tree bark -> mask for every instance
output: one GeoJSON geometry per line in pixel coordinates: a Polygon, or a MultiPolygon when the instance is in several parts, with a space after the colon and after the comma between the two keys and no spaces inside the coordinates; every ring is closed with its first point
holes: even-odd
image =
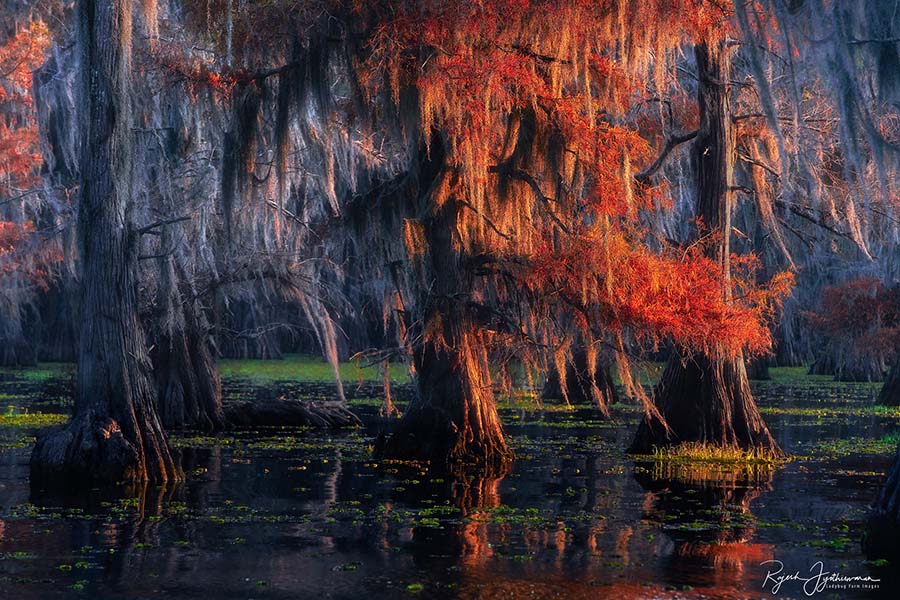
{"type": "MultiPolygon", "coordinates": [[[[438,202],[428,202],[429,217],[423,223],[427,249],[420,265],[431,288],[420,290],[422,343],[414,347],[413,356],[417,391],[389,439],[380,438],[375,451],[386,458],[429,461],[433,467],[441,469],[472,465],[490,469],[501,468],[512,456],[506,444],[495,402],[487,349],[481,339],[474,308],[466,300],[474,288],[472,277],[463,264],[465,258],[457,249],[457,217],[462,207],[451,197],[438,202]]],[[[430,157],[421,174],[432,182],[425,198],[430,200],[433,189],[439,187],[441,178],[453,176],[443,166],[443,158],[439,143],[433,143],[430,157]]]]}
{"type": "Polygon", "coordinates": [[[181,477],[156,410],[150,362],[138,316],[138,234],[132,222],[132,133],[130,73],[131,65],[132,0],[79,0],[76,10],[81,71],[80,119],[83,128],[78,226],[81,266],[81,328],[74,416],[68,425],[42,436],[35,445],[31,460],[33,480],[106,483],[147,481],[159,483],[181,477]]]}
{"type": "MultiPolygon", "coordinates": [[[[649,414],[642,420],[630,450],[634,453],[649,453],[654,448],[688,442],[702,442],[718,445],[732,445],[747,449],[762,449],[777,454],[782,453],[761,417],[752,396],[742,353],[721,353],[716,356],[698,356],[690,358],[674,352],[654,393],[654,400],[668,427],[649,414]]],[[[699,80],[698,91],[700,127],[693,149],[698,181],[697,217],[713,242],[707,246],[708,255],[719,264],[726,301],[731,298],[730,241],[733,194],[731,187],[735,150],[735,140],[726,85],[730,78],[730,60],[728,47],[711,48],[706,43],[695,46],[699,80]]]]}
{"type": "Polygon", "coordinates": [[[743,360],[717,359],[698,355],[682,364],[676,357],[670,360],[655,391],[655,401],[669,429],[657,420],[645,417],[641,423],[629,452],[644,454],[651,453],[654,447],[674,445],[684,442],[698,442],[721,446],[732,446],[748,449],[762,450],[781,456],[782,451],[768,430],[753,400],[743,360]]]}
{"type": "Polygon", "coordinates": [[[881,405],[892,406],[896,406],[900,405],[900,356],[898,356],[897,362],[895,362],[883,384],[879,394],[877,403],[881,405]]]}
{"type": "MultiPolygon", "coordinates": [[[[158,402],[159,412],[165,427],[170,428],[195,427],[205,431],[214,431],[224,427],[221,383],[216,363],[211,351],[207,331],[202,325],[203,315],[199,313],[195,300],[185,300],[179,289],[174,257],[167,255],[159,259],[160,273],[159,295],[160,317],[160,332],[153,358],[157,385],[159,391],[158,402]]],[[[161,248],[170,248],[169,227],[163,227],[160,244],[161,248]]]]}
{"type": "Polygon", "coordinates": [[[900,556],[900,445],[898,447],[893,463],[888,473],[886,481],[880,491],[869,519],[863,541],[864,550],[871,557],[888,556],[895,557],[900,556]]]}

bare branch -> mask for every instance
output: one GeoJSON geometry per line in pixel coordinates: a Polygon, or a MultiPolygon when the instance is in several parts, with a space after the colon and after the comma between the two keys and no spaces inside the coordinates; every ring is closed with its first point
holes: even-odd
{"type": "Polygon", "coordinates": [[[685,134],[671,136],[667,141],[659,157],[645,170],[635,175],[635,180],[641,183],[647,183],[652,176],[661,168],[670,152],[679,145],[695,138],[698,134],[698,130],[693,131],[685,134]]]}

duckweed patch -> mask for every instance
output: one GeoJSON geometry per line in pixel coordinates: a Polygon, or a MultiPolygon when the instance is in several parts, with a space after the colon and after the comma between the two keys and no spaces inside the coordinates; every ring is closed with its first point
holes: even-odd
{"type": "MultiPolygon", "coordinates": [[[[517,459],[499,479],[434,477],[424,463],[374,460],[369,452],[378,431],[393,425],[375,416],[382,403],[377,380],[347,390],[367,428],[348,433],[292,428],[256,428],[213,435],[185,432],[171,434],[188,481],[167,489],[151,488],[143,498],[120,499],[93,491],[91,500],[60,500],[28,496],[25,451],[3,460],[13,465],[0,482],[15,489],[8,506],[0,506],[0,556],[11,590],[42,597],[84,588],[99,597],[157,588],[163,575],[190,591],[211,581],[231,596],[277,594],[294,597],[313,595],[286,575],[283,565],[296,564],[335,576],[314,590],[325,596],[342,584],[350,596],[370,594],[374,584],[397,595],[428,597],[459,586],[462,595],[490,595],[489,583],[528,574],[551,581],[589,567],[601,597],[610,578],[666,577],[677,566],[680,578],[700,588],[712,576],[741,593],[769,547],[789,553],[798,564],[822,555],[829,566],[856,574],[885,564],[864,562],[858,542],[871,497],[896,446],[894,413],[872,406],[871,396],[861,388],[826,381],[794,388],[770,382],[752,383],[766,414],[796,418],[770,418],[770,426],[786,450],[807,455],[776,472],[774,461],[691,453],[692,457],[625,457],[641,407],[627,401],[613,406],[613,421],[601,421],[592,408],[545,402],[541,404],[525,394],[497,402],[509,443],[517,459]],[[161,575],[153,565],[168,564],[174,555],[180,568],[161,575]],[[859,453],[872,447],[888,454],[859,453]]],[[[330,372],[321,384],[226,381],[226,392],[251,400],[259,395],[334,393],[330,372]]],[[[47,409],[45,401],[19,380],[0,382],[0,392],[15,396],[16,411],[47,409]]],[[[22,448],[34,441],[31,432],[11,427],[0,432],[0,447],[22,448]]],[[[396,387],[395,400],[410,391],[396,387]]],[[[680,579],[676,589],[691,589],[680,579]]]]}
{"type": "Polygon", "coordinates": [[[871,416],[900,419],[900,407],[895,407],[878,405],[864,406],[840,405],[821,407],[807,407],[764,406],[759,408],[760,412],[765,415],[783,415],[815,418],[820,419],[845,419],[871,416]]]}
{"type": "Polygon", "coordinates": [[[900,438],[900,434],[891,434],[875,439],[856,436],[842,439],[829,439],[813,441],[808,448],[811,455],[818,457],[842,457],[865,454],[872,455],[890,455],[896,452],[900,438]]]}
{"type": "Polygon", "coordinates": [[[72,363],[40,363],[37,367],[0,368],[0,378],[4,379],[13,380],[17,379],[34,383],[74,376],[75,372],[75,365],[72,363]]]}
{"type": "Polygon", "coordinates": [[[69,417],[67,414],[19,412],[11,408],[8,412],[0,415],[0,428],[6,428],[29,429],[39,428],[62,424],[68,421],[69,417]]]}

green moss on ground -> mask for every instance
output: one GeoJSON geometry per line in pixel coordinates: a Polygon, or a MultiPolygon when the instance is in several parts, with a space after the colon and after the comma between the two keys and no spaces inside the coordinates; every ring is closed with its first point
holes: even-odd
{"type": "Polygon", "coordinates": [[[38,413],[16,412],[10,411],[0,415],[0,428],[15,428],[19,429],[47,427],[64,423],[68,421],[69,416],[65,414],[47,413],[38,413]]]}
{"type": "Polygon", "coordinates": [[[74,375],[75,371],[75,363],[41,363],[37,366],[33,367],[13,367],[0,368],[0,376],[34,382],[42,382],[54,379],[61,379],[74,375]]]}
{"type": "MultiPolygon", "coordinates": [[[[286,355],[282,360],[236,360],[230,359],[218,361],[222,378],[247,379],[259,381],[297,381],[330,382],[335,379],[330,365],[319,357],[304,355],[286,355]]],[[[345,381],[356,382],[361,380],[365,382],[380,382],[382,376],[377,366],[362,367],[355,363],[341,363],[340,368],[341,379],[345,381]]],[[[409,380],[404,364],[391,364],[390,373],[392,382],[405,383],[409,380]]]]}

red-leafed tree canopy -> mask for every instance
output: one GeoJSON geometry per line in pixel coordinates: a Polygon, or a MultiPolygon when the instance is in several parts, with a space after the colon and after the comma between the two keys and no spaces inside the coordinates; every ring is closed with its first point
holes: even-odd
{"type": "MultiPolygon", "coordinates": [[[[399,104],[400,90],[409,85],[417,91],[421,132],[439,131],[446,141],[451,176],[435,196],[435,205],[453,197],[463,206],[457,222],[459,252],[494,256],[499,274],[515,273],[515,292],[507,287],[508,279],[486,279],[501,303],[526,289],[534,312],[524,329],[557,350],[571,342],[572,330],[551,327],[538,332],[559,314],[573,314],[571,322],[590,341],[628,338],[653,345],[667,338],[699,352],[766,352],[770,345],[768,325],[779,300],[790,288],[791,277],[780,274],[765,288],[756,284],[756,260],[736,257],[731,281],[722,281],[712,261],[696,249],[670,248],[649,236],[639,219],[665,198],[663,190],[636,183],[635,175],[650,165],[663,149],[665,137],[649,125],[644,107],[650,90],[670,91],[677,53],[682,46],[700,41],[716,44],[730,31],[730,13],[710,2],[574,2],[506,1],[475,3],[420,2],[391,12],[391,19],[377,25],[369,42],[372,52],[363,75],[367,89],[386,92],[399,104]]],[[[697,113],[686,107],[684,128],[697,113]]],[[[421,248],[409,248],[411,256],[425,251],[421,248]]]]}
{"type": "Polygon", "coordinates": [[[37,176],[41,162],[38,134],[31,91],[32,72],[43,63],[50,41],[50,35],[46,25],[39,21],[33,21],[0,46],[0,197],[7,197],[22,193],[37,183],[37,176]]]}

